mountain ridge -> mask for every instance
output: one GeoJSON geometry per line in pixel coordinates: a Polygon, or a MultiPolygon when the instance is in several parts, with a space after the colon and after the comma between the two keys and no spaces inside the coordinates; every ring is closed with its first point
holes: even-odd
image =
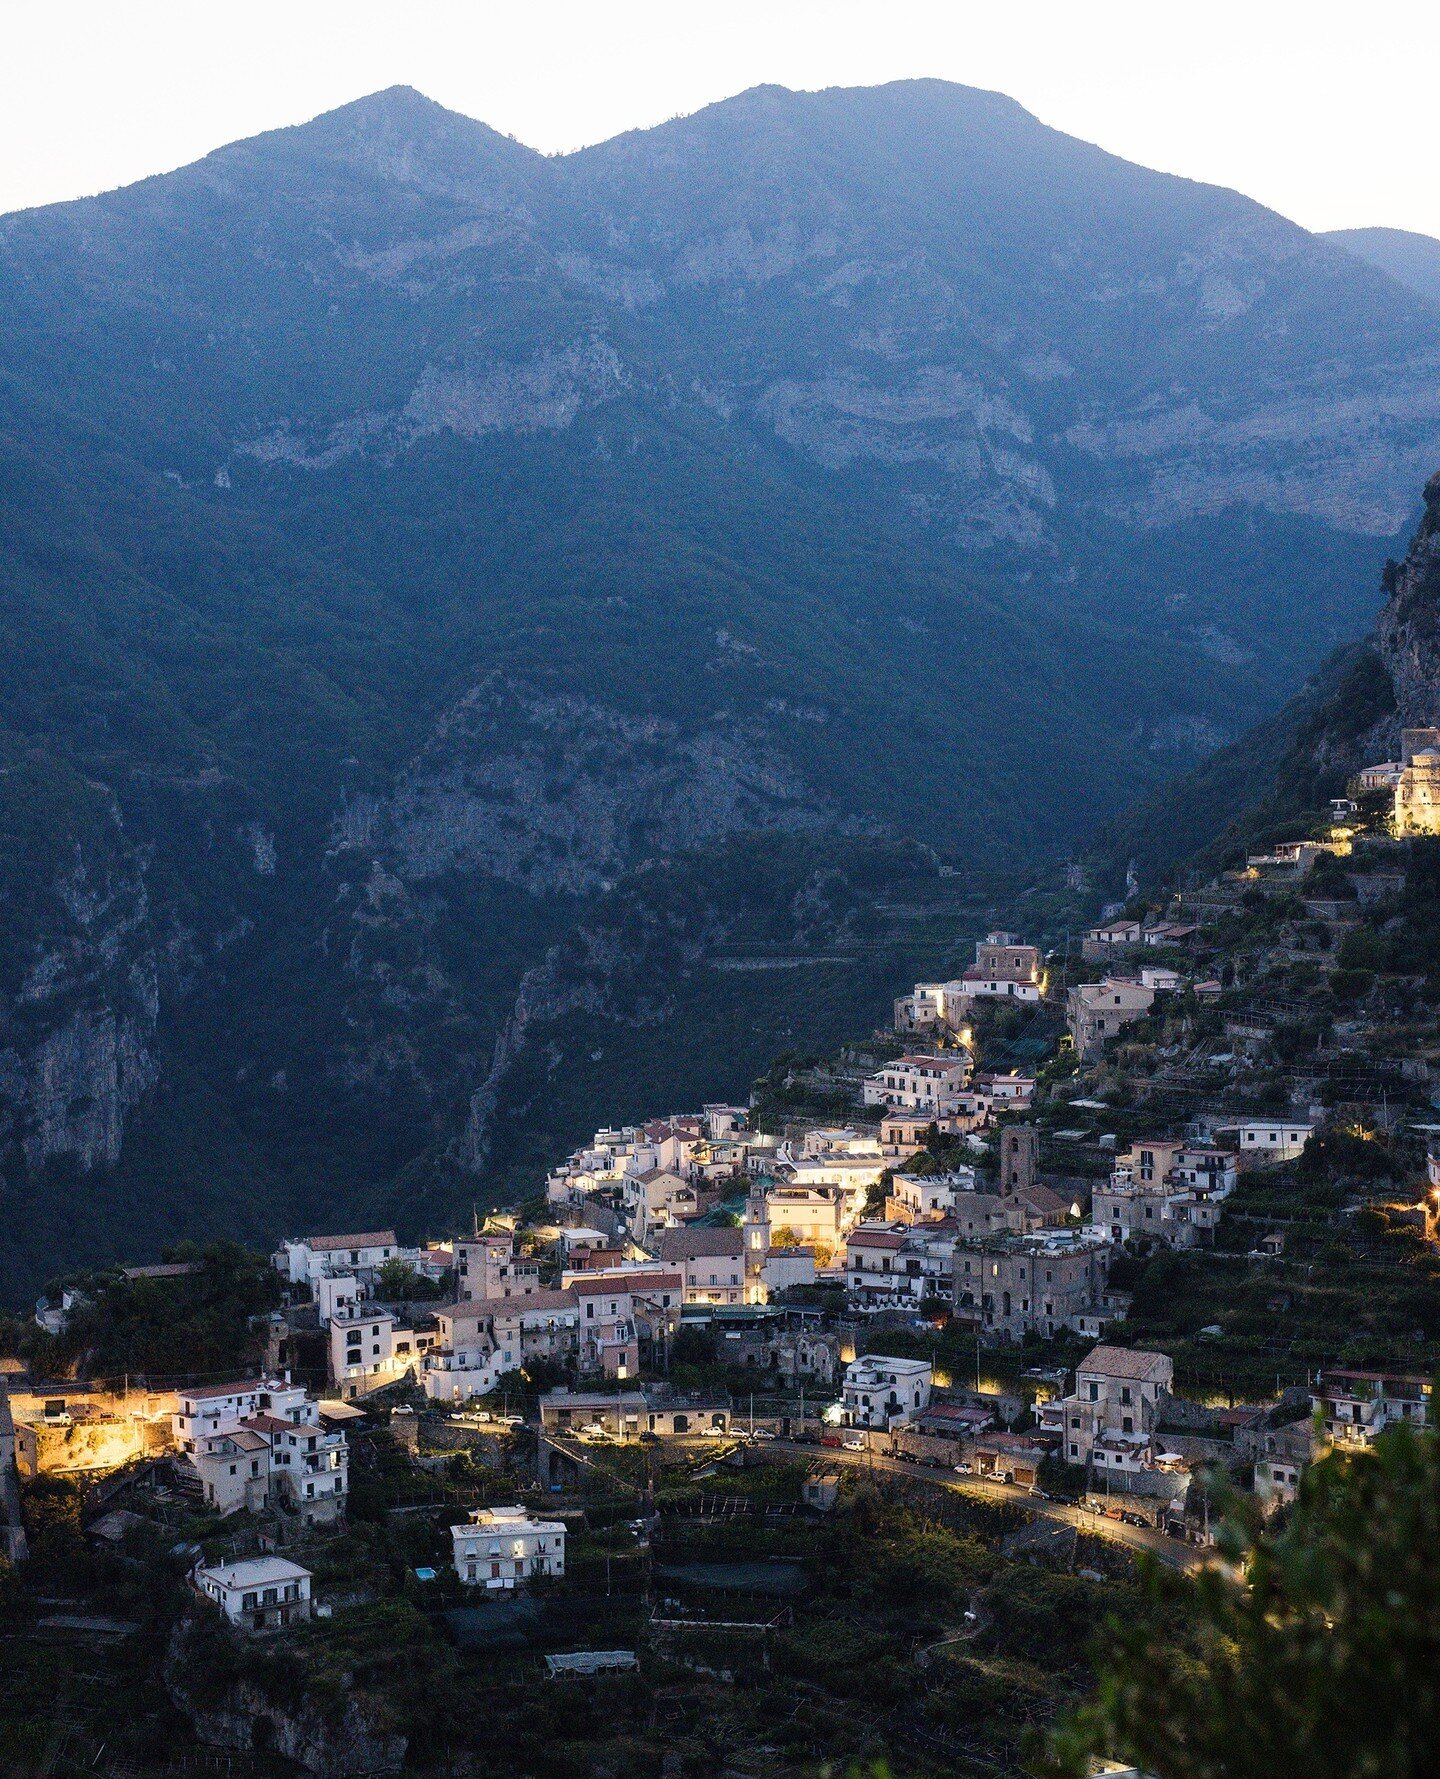
{"type": "Polygon", "coordinates": [[[1327,231],[1323,238],[1337,244],[1378,269],[1429,302],[1440,303],[1440,241],[1420,232],[1391,228],[1371,227],[1327,231]]]}
{"type": "Polygon", "coordinates": [[[67,1239],[94,1255],[196,1225],[244,1234],[347,1205],[413,1224],[524,1183],[589,1125],[704,1090],[736,1092],[787,1043],[863,1030],[908,972],[947,967],[995,902],[996,884],[1070,848],[1147,784],[1232,738],[1366,621],[1362,585],[1411,506],[1412,464],[1440,450],[1440,325],[1390,280],[1239,197],[1143,170],[1049,131],[1012,102],[938,83],[866,93],[760,94],[566,157],[545,157],[402,88],[230,148],[118,194],[0,219],[0,683],[0,831],[10,863],[0,875],[0,1211],[35,1238],[1,1261],[16,1280],[67,1239]],[[935,876],[939,858],[967,874],[954,893],[935,876]]]}

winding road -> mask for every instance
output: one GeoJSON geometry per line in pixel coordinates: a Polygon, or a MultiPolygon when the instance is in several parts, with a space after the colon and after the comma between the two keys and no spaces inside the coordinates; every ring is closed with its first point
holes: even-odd
{"type": "Polygon", "coordinates": [[[963,1478],[944,1471],[871,1453],[861,1453],[778,1439],[766,1445],[767,1452],[899,1475],[961,1494],[1017,1506],[1034,1515],[1062,1523],[1132,1549],[1147,1551],[1169,1566],[1184,1570],[1202,1566],[1207,1553],[1151,1528],[1133,1526],[1080,1506],[1045,1500],[1020,1487],[979,1477],[963,1478]]]}

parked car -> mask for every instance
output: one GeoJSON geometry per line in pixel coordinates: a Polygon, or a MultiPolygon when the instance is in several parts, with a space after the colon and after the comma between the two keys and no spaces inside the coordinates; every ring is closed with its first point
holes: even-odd
{"type": "Polygon", "coordinates": [[[957,1464],[953,1467],[956,1474],[967,1476],[973,1475],[973,1467],[968,1463],[962,1462],[957,1464]]]}
{"type": "Polygon", "coordinates": [[[866,1442],[862,1434],[854,1434],[844,1436],[842,1443],[845,1450],[862,1452],[867,1449],[866,1442]]]}
{"type": "Polygon", "coordinates": [[[842,1445],[841,1437],[837,1434],[823,1434],[820,1442],[823,1448],[834,1449],[840,1449],[842,1445]]]}
{"type": "Polygon", "coordinates": [[[770,1430],[761,1428],[755,1430],[751,1436],[755,1441],[770,1441],[776,1439],[776,1434],[770,1430]]]}

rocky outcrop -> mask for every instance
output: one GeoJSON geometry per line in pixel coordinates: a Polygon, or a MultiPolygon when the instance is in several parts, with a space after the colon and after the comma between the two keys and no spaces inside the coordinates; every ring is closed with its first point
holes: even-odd
{"type": "Polygon", "coordinates": [[[580,894],[604,888],[645,857],[676,853],[737,832],[816,830],[837,820],[778,752],[734,726],[710,725],[685,734],[671,721],[623,713],[582,698],[533,694],[493,675],[450,710],[386,798],[352,798],[336,821],[335,845],[366,848],[402,883],[417,884],[455,870],[484,872],[537,894],[580,894]]]}
{"type": "Polygon", "coordinates": [[[566,429],[583,413],[625,394],[632,380],[611,344],[594,337],[514,361],[494,359],[427,365],[403,407],[391,413],[367,411],[348,416],[318,436],[289,420],[254,439],[237,441],[235,451],[267,465],[283,465],[310,470],[325,470],[364,450],[389,459],[423,440],[445,433],[470,440],[496,433],[522,434],[566,429]]]}
{"type": "Polygon", "coordinates": [[[353,1691],[324,1709],[313,1696],[293,1685],[285,1688],[264,1683],[265,1651],[258,1651],[253,1673],[245,1672],[244,1652],[236,1650],[230,1634],[195,1615],[181,1622],[173,1634],[165,1665],[165,1682],[173,1704],[190,1720],[199,1739],[214,1748],[280,1755],[317,1779],[351,1779],[355,1774],[382,1775],[401,1771],[409,1742],[406,1737],[384,1726],[375,1707],[353,1691]]]}
{"type": "Polygon", "coordinates": [[[1404,562],[1387,574],[1389,598],[1377,624],[1376,643],[1396,694],[1394,729],[1440,725],[1440,474],[1434,475],[1425,488],[1425,512],[1404,562]]]}

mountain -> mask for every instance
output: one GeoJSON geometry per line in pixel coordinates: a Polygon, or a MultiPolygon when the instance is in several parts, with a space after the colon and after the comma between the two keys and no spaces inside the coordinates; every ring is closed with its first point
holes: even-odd
{"type": "Polygon", "coordinates": [[[1400,758],[1402,729],[1440,726],[1440,477],[1438,473],[1425,485],[1423,513],[1403,560],[1386,562],[1382,583],[1384,601],[1370,637],[1337,652],[1285,708],[1194,770],[1155,790],[1101,832],[1095,852],[1101,878],[1114,887],[1132,861],[1144,881],[1152,886],[1168,880],[1179,868],[1212,870],[1294,823],[1296,836],[1307,833],[1315,815],[1364,765],[1400,758]]]}
{"type": "Polygon", "coordinates": [[[787,1042],[822,1048],[875,1020],[906,973],[951,962],[1015,877],[1274,708],[1368,617],[1364,590],[1440,446],[1440,328],[1433,309],[1372,268],[1236,194],[1142,170],[1049,129],[1002,96],[927,81],[806,95],[770,87],[566,157],[546,157],[398,88],[112,194],[0,218],[0,1216],[0,1291],[26,1289],[47,1257],[146,1253],[169,1235],[394,1217],[413,1229],[520,1186],[595,1122],[735,1092],[787,1042]]]}
{"type": "Polygon", "coordinates": [[[1427,301],[1440,305],[1440,240],[1412,231],[1378,227],[1327,231],[1323,238],[1351,252],[1427,301]]]}

